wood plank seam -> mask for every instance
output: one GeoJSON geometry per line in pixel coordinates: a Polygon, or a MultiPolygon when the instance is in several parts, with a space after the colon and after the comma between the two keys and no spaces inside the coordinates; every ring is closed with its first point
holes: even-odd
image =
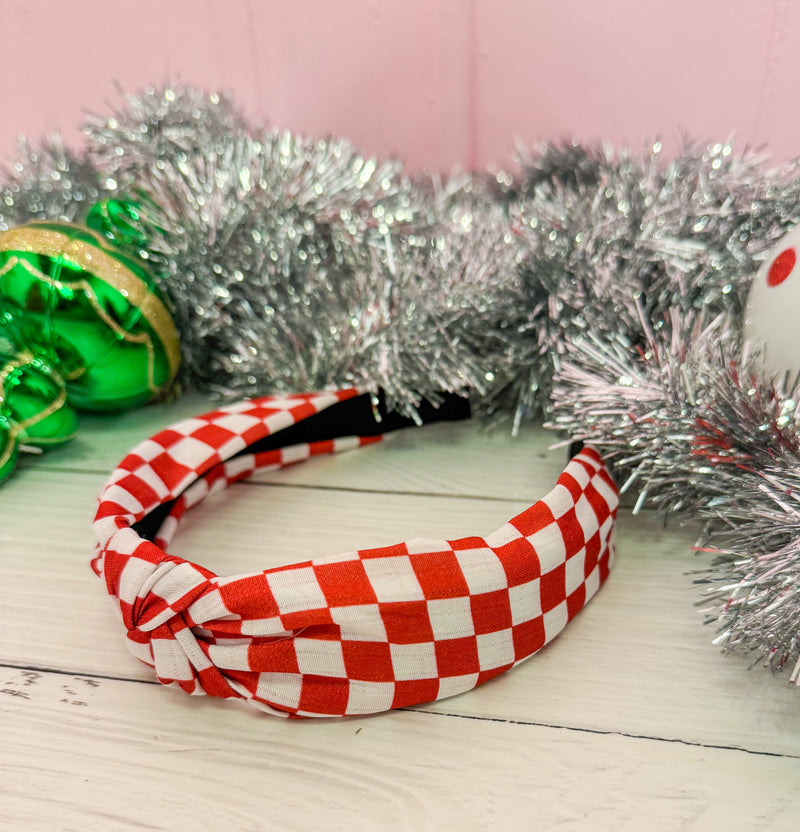
{"type": "MultiPolygon", "coordinates": [[[[750,755],[800,760],[800,755],[747,748],[743,746],[701,742],[678,738],[599,729],[581,726],[468,714],[453,713],[423,706],[419,708],[400,708],[395,710],[402,712],[481,722],[560,730],[585,734],[616,737],[653,742],[673,743],[683,746],[743,753],[750,755]]],[[[0,669],[8,669],[39,674],[48,674],[66,677],[81,681],[92,680],[114,681],[159,686],[157,681],[94,673],[77,673],[56,668],[8,663],[0,663],[0,669]]],[[[21,689],[5,688],[0,687],[0,694],[18,698],[29,699],[21,689]]],[[[358,717],[359,722],[365,717],[358,717]]],[[[254,714],[257,719],[262,718],[254,714]]]]}

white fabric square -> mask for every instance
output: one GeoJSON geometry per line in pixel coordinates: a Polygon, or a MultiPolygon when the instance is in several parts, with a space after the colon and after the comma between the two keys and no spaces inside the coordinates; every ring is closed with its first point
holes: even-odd
{"type": "Polygon", "coordinates": [[[214,425],[228,430],[233,433],[240,434],[260,424],[260,419],[250,415],[242,413],[227,413],[223,415],[215,418],[210,422],[214,425]]]}
{"type": "Polygon", "coordinates": [[[565,566],[565,591],[568,596],[577,589],[584,581],[586,549],[584,546],[574,555],[567,560],[565,566]]]}
{"type": "Polygon", "coordinates": [[[519,539],[523,537],[520,531],[510,523],[506,524],[490,534],[485,539],[488,545],[494,548],[498,548],[519,539]]]}
{"type": "Polygon", "coordinates": [[[540,579],[537,579],[509,588],[509,600],[513,625],[531,621],[541,616],[540,579]]]}
{"type": "Polygon", "coordinates": [[[135,602],[139,589],[155,570],[154,564],[132,556],[126,563],[120,575],[119,582],[118,596],[120,600],[130,604],[135,602]]]}
{"type": "Polygon", "coordinates": [[[389,710],[394,699],[395,685],[391,682],[372,682],[357,680],[349,680],[349,696],[346,711],[346,715],[355,715],[389,710]]]}
{"type": "Polygon", "coordinates": [[[209,488],[207,481],[203,478],[195,480],[183,493],[182,496],[185,501],[187,510],[196,505],[208,496],[209,488]]]}
{"type": "Polygon", "coordinates": [[[113,542],[108,547],[121,554],[132,555],[143,542],[133,529],[126,527],[117,531],[113,536],[113,542]]]}
{"type": "Polygon", "coordinates": [[[269,617],[265,618],[242,620],[240,629],[243,635],[254,637],[290,637],[293,633],[285,630],[280,617],[269,617]]]}
{"type": "Polygon", "coordinates": [[[152,488],[159,498],[165,497],[169,492],[169,490],[161,478],[150,465],[141,465],[135,472],[136,476],[152,488]]]}
{"type": "Polygon", "coordinates": [[[600,477],[596,477],[593,483],[595,489],[602,497],[611,511],[619,505],[619,497],[608,484],[600,477]]]}
{"type": "Polygon", "coordinates": [[[563,484],[557,484],[552,491],[547,494],[543,499],[555,518],[557,519],[567,513],[572,507],[574,503],[572,496],[568,489],[563,484]]]}
{"type": "MultiPolygon", "coordinates": [[[[110,476],[106,483],[106,487],[109,485],[129,476],[132,473],[122,468],[117,468],[110,476]]],[[[138,474],[139,469],[136,469],[134,473],[138,474]]]]}
{"type": "Polygon", "coordinates": [[[238,640],[232,639],[228,641],[209,645],[209,658],[219,669],[246,671],[250,670],[248,655],[250,640],[238,640]]]}
{"type": "Polygon", "coordinates": [[[235,436],[224,443],[216,450],[221,459],[229,459],[246,447],[246,443],[243,437],[239,436],[235,436]]]}
{"type": "MultiPolygon", "coordinates": [[[[255,458],[253,454],[245,454],[228,460],[225,464],[225,474],[227,478],[233,478],[238,476],[243,472],[248,470],[252,471],[255,465],[255,458]]],[[[218,451],[221,458],[225,458],[229,452],[235,453],[238,448],[227,449],[225,446],[218,451]]],[[[223,479],[218,481],[225,487],[225,483],[223,479]]],[[[243,447],[244,443],[241,439],[238,444],[243,447]]],[[[226,443],[227,446],[233,443],[226,443]]]]}
{"type": "Polygon", "coordinates": [[[261,672],[258,677],[256,696],[269,702],[291,709],[295,709],[299,706],[302,686],[302,677],[297,674],[291,673],[261,672]]]}
{"type": "Polygon", "coordinates": [[[190,417],[169,426],[170,430],[184,435],[185,436],[190,436],[194,431],[204,427],[208,424],[207,420],[191,417],[190,417]]]}
{"type": "Polygon", "coordinates": [[[212,667],[212,663],[208,656],[202,650],[193,631],[189,629],[185,628],[175,632],[175,639],[181,647],[189,662],[196,671],[205,670],[212,667]]]}
{"type": "Polygon", "coordinates": [[[577,462],[568,466],[568,474],[575,480],[583,491],[591,480],[591,473],[585,469],[582,464],[577,462]]]}
{"type": "Polygon", "coordinates": [[[605,544],[609,537],[614,535],[614,523],[613,518],[609,515],[603,522],[599,529],[602,543],[605,544]]]}
{"type": "Polygon", "coordinates": [[[254,408],[254,402],[250,400],[246,399],[241,401],[225,405],[222,409],[227,413],[246,413],[254,408]]]}
{"type": "Polygon", "coordinates": [[[201,585],[206,581],[205,577],[198,571],[192,563],[187,562],[177,563],[169,561],[160,563],[151,576],[145,581],[140,590],[140,596],[143,597],[151,592],[164,600],[169,604],[181,599],[189,592],[201,585]]]}
{"type": "MultiPolygon", "coordinates": [[[[267,406],[271,409],[283,411],[288,411],[303,404],[310,403],[320,409],[325,409],[316,402],[316,396],[309,403],[298,397],[290,396],[276,396],[270,399],[267,406]]],[[[326,403],[325,407],[335,403],[338,399],[329,395],[324,396],[326,403]]]]}
{"type": "Polygon", "coordinates": [[[481,670],[487,670],[514,663],[515,655],[513,640],[513,632],[510,628],[476,636],[479,662],[481,670]]]}
{"type": "Polygon", "coordinates": [[[437,678],[437,666],[434,643],[430,642],[412,644],[390,644],[390,648],[395,679],[401,681],[437,678]]]}
{"type": "Polygon", "coordinates": [[[309,566],[294,569],[282,570],[266,574],[267,581],[279,608],[280,614],[285,614],[314,609],[321,609],[328,606],[324,594],[319,586],[313,569],[309,566]]]}
{"type": "MultiPolygon", "coordinates": [[[[167,543],[173,538],[178,526],[178,521],[174,515],[168,515],[164,520],[159,528],[157,537],[159,541],[164,541],[167,543]]],[[[162,548],[165,548],[165,544],[162,548]]]]}
{"type": "Polygon", "coordinates": [[[451,546],[447,541],[434,539],[420,538],[415,538],[406,543],[409,554],[422,554],[430,552],[447,552],[451,551],[451,546]]]}
{"type": "Polygon", "coordinates": [[[150,642],[157,674],[161,677],[179,681],[191,681],[194,677],[193,670],[185,654],[173,639],[166,639],[152,638],[150,642]]]}
{"type": "Polygon", "coordinates": [[[599,573],[597,565],[586,579],[585,584],[585,599],[587,603],[592,596],[596,593],[600,586],[599,573]]]}
{"type": "Polygon", "coordinates": [[[475,549],[455,550],[454,553],[461,569],[470,592],[474,595],[507,588],[507,577],[501,562],[495,553],[490,548],[477,548],[475,549]]]}
{"type": "Polygon", "coordinates": [[[192,437],[185,437],[174,444],[167,451],[170,457],[179,463],[191,469],[195,468],[215,453],[215,449],[211,448],[208,444],[192,437]]]}
{"type": "Polygon", "coordinates": [[[337,640],[311,639],[295,637],[293,644],[300,673],[306,675],[315,675],[345,678],[347,675],[345,667],[341,642],[337,640]]]}
{"type": "Polygon", "coordinates": [[[368,558],[361,560],[373,589],[379,602],[387,602],[424,600],[424,595],[408,556],[394,556],[392,557],[368,558]]]}
{"type": "Polygon", "coordinates": [[[333,440],[333,449],[336,453],[348,450],[359,448],[361,445],[359,437],[351,436],[347,436],[343,437],[338,437],[333,440]]]}
{"type": "Polygon", "coordinates": [[[527,537],[528,541],[532,544],[540,561],[541,572],[545,574],[563,563],[566,556],[566,548],[561,531],[556,523],[552,523],[527,537]]]}
{"type": "Polygon", "coordinates": [[[269,434],[273,434],[295,423],[294,418],[288,411],[277,411],[263,419],[263,422],[266,426],[269,434]]]}
{"type": "Polygon", "coordinates": [[[147,439],[134,448],[131,453],[139,457],[145,461],[150,461],[164,453],[165,449],[162,445],[156,442],[151,439],[147,439]]]}
{"type": "Polygon", "coordinates": [[[150,645],[151,641],[144,644],[126,638],[126,644],[129,650],[134,657],[148,665],[153,666],[154,662],[150,645]]]}
{"type": "Polygon", "coordinates": [[[543,615],[543,621],[545,632],[545,641],[548,642],[561,632],[568,622],[568,611],[566,601],[563,601],[554,608],[543,615]]]}
{"type": "Polygon", "coordinates": [[[598,531],[599,525],[595,512],[585,495],[583,493],[576,503],[575,509],[577,519],[584,533],[584,539],[587,541],[598,531]]]}
{"type": "Polygon", "coordinates": [[[292,463],[301,461],[307,459],[309,455],[309,445],[304,443],[289,446],[281,449],[281,456],[283,463],[287,465],[292,463]]]}
{"type": "Polygon", "coordinates": [[[440,699],[459,694],[473,689],[477,684],[479,676],[476,672],[475,674],[455,676],[441,678],[439,682],[439,689],[437,699],[440,699]]]}
{"type": "Polygon", "coordinates": [[[188,607],[187,612],[191,619],[198,624],[223,618],[227,618],[231,616],[230,610],[225,606],[218,588],[205,593],[188,607]]]}
{"type": "Polygon", "coordinates": [[[143,511],[144,507],[127,489],[117,484],[115,484],[106,488],[103,495],[103,500],[116,503],[132,514],[135,515],[143,511]]]}
{"type": "Polygon", "coordinates": [[[474,635],[474,623],[472,617],[469,597],[458,597],[456,598],[436,599],[428,600],[427,608],[434,637],[437,641],[441,640],[465,637],[474,635]]]}
{"type": "Polygon", "coordinates": [[[330,613],[333,620],[340,628],[340,636],[341,640],[358,641],[386,642],[388,638],[378,605],[356,605],[344,607],[330,607],[330,613]]]}
{"type": "Polygon", "coordinates": [[[316,558],[311,562],[315,565],[319,565],[326,564],[349,561],[359,560],[360,558],[358,551],[350,551],[316,558]]]}

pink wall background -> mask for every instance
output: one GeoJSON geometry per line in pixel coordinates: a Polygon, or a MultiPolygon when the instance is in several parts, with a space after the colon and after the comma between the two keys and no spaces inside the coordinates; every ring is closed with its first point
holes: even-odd
{"type": "Polygon", "coordinates": [[[73,144],[79,142],[78,128],[87,110],[104,112],[115,96],[114,81],[130,91],[168,79],[214,88],[228,88],[252,119],[317,135],[328,133],[346,135],[368,153],[400,155],[412,168],[475,167],[508,162],[516,136],[525,141],[566,137],[597,138],[639,146],[645,138],[661,137],[673,149],[683,132],[701,141],[725,139],[733,132],[740,144],[765,145],[776,161],[800,155],[800,5],[789,0],[674,0],[657,4],[633,0],[361,0],[137,0],[128,4],[89,0],[1,0],[0,5],[0,46],[5,78],[0,115],[0,161],[11,157],[19,133],[34,137],[59,128],[73,144]]]}

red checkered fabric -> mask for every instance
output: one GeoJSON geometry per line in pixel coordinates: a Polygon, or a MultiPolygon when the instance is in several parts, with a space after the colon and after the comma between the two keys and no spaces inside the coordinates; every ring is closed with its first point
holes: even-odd
{"type": "Polygon", "coordinates": [[[384,548],[360,550],[233,577],[224,577],[165,551],[181,515],[207,495],[260,469],[286,465],[319,454],[362,445],[377,437],[336,439],[248,454],[251,444],[354,396],[359,390],[249,400],[177,423],[136,447],[121,463],[102,492],[94,527],[99,541],[94,567],[118,602],[132,653],[155,668],[159,681],[191,693],[243,699],[266,712],[293,717],[358,715],[407,706],[462,693],[514,666],[542,648],[579,612],[610,574],[618,493],[599,455],[588,447],[571,459],[551,493],[484,538],[472,536],[453,541],[417,539],[384,548]],[[153,542],[142,538],[133,526],[165,503],[170,507],[153,542]]]}

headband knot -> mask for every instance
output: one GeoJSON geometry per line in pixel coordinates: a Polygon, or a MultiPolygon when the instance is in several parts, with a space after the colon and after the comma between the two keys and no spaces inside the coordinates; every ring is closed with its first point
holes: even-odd
{"type": "MultiPolygon", "coordinates": [[[[174,683],[191,693],[195,689],[199,672],[211,666],[198,641],[202,625],[219,612],[211,609],[205,614],[202,600],[213,587],[211,580],[213,573],[182,558],[166,554],[154,544],[140,539],[128,528],[113,536],[103,551],[101,560],[112,597],[116,597],[127,634],[128,646],[135,656],[155,668],[158,679],[167,686],[174,683]],[[126,544],[134,544],[132,552],[125,552],[126,544]]],[[[220,695],[236,695],[232,690],[220,695]]]]}

